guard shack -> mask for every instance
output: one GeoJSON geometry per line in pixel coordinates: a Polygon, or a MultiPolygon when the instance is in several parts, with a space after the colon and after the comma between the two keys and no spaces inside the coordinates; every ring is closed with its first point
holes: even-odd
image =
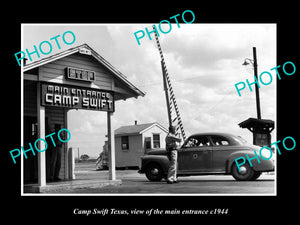
{"type": "MultiPolygon", "coordinates": [[[[67,119],[67,112],[72,109],[80,109],[101,111],[107,113],[107,124],[109,159],[109,180],[116,180],[115,169],[115,157],[114,134],[111,119],[115,110],[115,101],[122,100],[133,97],[144,96],[144,93],[131,83],[125,76],[91,48],[87,44],[83,44],[27,65],[23,66],[23,105],[22,109],[23,115],[23,138],[22,145],[24,149],[28,149],[28,143],[31,143],[40,138],[44,139],[50,132],[59,128],[68,128],[67,119]]],[[[47,182],[49,160],[47,157],[47,151],[40,152],[35,156],[28,154],[28,158],[23,160],[23,178],[24,184],[29,183],[35,183],[40,187],[47,186],[47,182]]],[[[64,142],[60,156],[61,162],[59,177],[60,180],[70,180],[70,173],[68,169],[69,156],[67,143],[64,142]]],[[[45,147],[43,142],[39,142],[39,149],[44,149],[45,147]]]]}
{"type": "Polygon", "coordinates": [[[263,146],[270,146],[271,142],[271,134],[270,134],[274,129],[274,121],[272,120],[260,119],[252,118],[248,118],[248,119],[238,124],[242,128],[246,128],[253,133],[253,143],[254,145],[263,146]]]}

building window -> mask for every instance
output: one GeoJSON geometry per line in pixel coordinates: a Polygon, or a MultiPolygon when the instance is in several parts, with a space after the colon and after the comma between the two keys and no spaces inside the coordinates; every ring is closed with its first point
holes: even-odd
{"type": "Polygon", "coordinates": [[[151,149],[151,137],[145,137],[145,149],[147,150],[151,149]]]}
{"type": "Polygon", "coordinates": [[[127,136],[122,136],[121,139],[121,149],[124,150],[128,150],[129,148],[129,137],[127,136]]]}
{"type": "Polygon", "coordinates": [[[160,134],[153,134],[153,148],[160,148],[160,134]]]}

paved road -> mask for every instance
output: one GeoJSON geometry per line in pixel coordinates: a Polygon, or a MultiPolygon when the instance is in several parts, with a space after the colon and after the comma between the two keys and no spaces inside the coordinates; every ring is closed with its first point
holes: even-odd
{"type": "MultiPolygon", "coordinates": [[[[138,174],[136,170],[122,170],[124,171],[117,170],[117,179],[122,179],[122,184],[117,186],[108,186],[100,188],[76,188],[63,192],[66,193],[83,193],[116,194],[164,194],[162,195],[171,194],[210,194],[245,195],[249,194],[260,195],[273,195],[275,190],[275,175],[269,174],[263,174],[257,179],[259,180],[246,182],[236,181],[232,176],[224,175],[195,176],[185,177],[179,177],[180,184],[166,184],[166,182],[151,182],[147,180],[144,174],[138,174]]],[[[108,171],[96,171],[87,167],[81,166],[83,167],[77,167],[76,174],[76,179],[88,179],[98,178],[108,179],[108,171]]]]}
{"type": "Polygon", "coordinates": [[[274,181],[273,177],[268,176],[264,176],[263,178],[253,182],[240,182],[236,181],[229,176],[196,176],[194,177],[189,177],[179,178],[180,183],[176,184],[166,184],[166,182],[150,182],[143,178],[126,178],[122,179],[122,185],[113,187],[104,187],[96,191],[100,193],[153,193],[157,194],[161,193],[182,194],[225,194],[250,194],[248,193],[257,194],[270,194],[274,193],[274,181]]]}

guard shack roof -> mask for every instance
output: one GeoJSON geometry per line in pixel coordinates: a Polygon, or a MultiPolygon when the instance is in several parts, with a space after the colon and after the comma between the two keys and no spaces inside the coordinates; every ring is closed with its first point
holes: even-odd
{"type": "Polygon", "coordinates": [[[143,96],[146,94],[139,89],[127,79],[127,77],[119,71],[100,55],[89,46],[86,44],[82,44],[82,45],[75,47],[36,61],[32,63],[28,64],[23,67],[24,77],[25,80],[51,82],[58,83],[84,86],[92,88],[114,91],[115,95],[115,100],[125,99],[133,97],[143,96]],[[83,68],[88,67],[88,65],[92,65],[102,78],[101,83],[100,80],[94,84],[78,84],[78,82],[67,81],[63,79],[64,73],[64,68],[56,62],[63,60],[69,63],[79,58],[87,64],[76,64],[76,62],[73,62],[74,68],[78,67],[83,68]],[[53,78],[51,69],[56,71],[57,76],[53,78]],[[107,85],[103,87],[103,79],[107,80],[107,85]]]}
{"type": "Polygon", "coordinates": [[[242,128],[269,128],[274,129],[274,122],[273,120],[261,119],[252,118],[248,118],[248,119],[238,124],[242,128]]]}

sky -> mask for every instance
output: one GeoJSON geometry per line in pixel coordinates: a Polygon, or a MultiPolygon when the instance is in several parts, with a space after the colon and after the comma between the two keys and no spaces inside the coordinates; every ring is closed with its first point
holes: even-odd
{"type": "MultiPolygon", "coordinates": [[[[250,92],[248,87],[241,91],[242,97],[238,95],[234,85],[239,82],[253,81],[253,69],[251,65],[243,66],[244,58],[253,58],[252,46],[257,48],[258,74],[264,71],[270,72],[273,76],[273,82],[268,85],[261,85],[260,92],[261,109],[262,119],[270,119],[275,121],[276,128],[276,78],[275,71],[269,70],[276,66],[276,24],[205,24],[197,23],[187,24],[181,23],[179,29],[176,24],[172,24],[172,30],[166,34],[160,33],[159,39],[185,131],[188,136],[194,133],[209,132],[226,132],[241,136],[252,144],[252,133],[246,129],[239,128],[238,124],[250,117],[256,118],[255,92],[250,92]]],[[[61,50],[54,45],[51,53],[46,57],[79,45],[86,43],[126,76],[133,84],[146,93],[145,97],[132,98],[125,101],[121,100],[115,103],[115,111],[112,122],[114,129],[127,125],[133,125],[135,120],[140,124],[144,123],[157,122],[167,128],[168,121],[160,61],[160,57],[153,35],[150,41],[146,34],[140,41],[140,46],[135,39],[134,32],[147,28],[151,31],[152,24],[22,24],[22,50],[28,49],[33,51],[33,45],[38,46],[41,42],[68,31],[72,31],[76,37],[74,44],[66,45],[61,40],[61,50]]],[[[80,155],[87,154],[92,157],[97,157],[100,153],[104,144],[107,126],[106,120],[107,116],[105,112],[71,109],[68,113],[68,128],[72,134],[69,146],[80,150],[80,155]]],[[[273,142],[276,138],[276,129],[271,133],[273,142]]],[[[263,76],[263,81],[267,83],[270,79],[263,76]]],[[[39,58],[33,56],[33,61],[39,58]]],[[[162,30],[169,30],[163,26],[162,30]]]]}

